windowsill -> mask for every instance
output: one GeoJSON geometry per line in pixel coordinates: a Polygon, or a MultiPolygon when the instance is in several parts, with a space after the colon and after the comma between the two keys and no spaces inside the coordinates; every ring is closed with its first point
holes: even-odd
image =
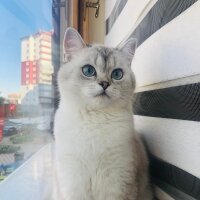
{"type": "Polygon", "coordinates": [[[39,200],[42,199],[42,192],[51,182],[52,184],[52,167],[53,161],[52,163],[53,155],[52,151],[53,149],[53,143],[49,144],[48,144],[42,148],[36,153],[33,156],[17,169],[3,181],[0,184],[0,199],[3,200],[9,200],[13,199],[18,200],[25,200],[29,199],[30,200],[35,199],[39,200]]]}

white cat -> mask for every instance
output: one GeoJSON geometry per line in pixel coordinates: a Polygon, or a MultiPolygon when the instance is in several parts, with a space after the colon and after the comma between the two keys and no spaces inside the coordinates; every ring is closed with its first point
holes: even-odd
{"type": "Polygon", "coordinates": [[[101,46],[95,46],[87,47],[79,34],[73,28],[68,28],[65,33],[64,42],[65,57],[66,61],[61,68],[58,75],[58,81],[61,98],[59,108],[56,113],[54,134],[56,143],[55,148],[56,164],[54,187],[54,195],[53,200],[152,200],[150,188],[148,181],[148,163],[142,143],[136,137],[134,131],[132,105],[132,100],[135,84],[135,79],[131,67],[131,61],[136,48],[136,41],[133,39],[128,40],[121,48],[108,48],[101,46]]]}

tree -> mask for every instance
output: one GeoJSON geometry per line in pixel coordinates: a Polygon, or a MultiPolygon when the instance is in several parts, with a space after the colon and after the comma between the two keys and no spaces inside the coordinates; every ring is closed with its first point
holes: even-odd
{"type": "Polygon", "coordinates": [[[0,98],[0,105],[4,104],[5,98],[1,97],[0,98]]]}

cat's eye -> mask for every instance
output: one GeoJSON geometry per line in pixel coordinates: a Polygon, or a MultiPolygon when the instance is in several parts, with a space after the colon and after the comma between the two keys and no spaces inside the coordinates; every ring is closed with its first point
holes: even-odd
{"type": "Polygon", "coordinates": [[[122,79],[123,75],[123,73],[122,69],[118,68],[116,70],[115,68],[112,72],[111,77],[113,79],[118,80],[122,79]]]}
{"type": "Polygon", "coordinates": [[[95,69],[92,65],[86,64],[88,65],[84,65],[82,68],[82,72],[85,76],[90,77],[97,75],[96,74],[96,70],[95,69]]]}

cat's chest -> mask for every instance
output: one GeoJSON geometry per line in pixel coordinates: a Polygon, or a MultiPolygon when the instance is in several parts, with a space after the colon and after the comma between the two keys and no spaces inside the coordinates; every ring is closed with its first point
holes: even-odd
{"type": "Polygon", "coordinates": [[[55,133],[56,145],[60,155],[75,155],[79,157],[86,157],[93,160],[93,159],[98,157],[107,152],[112,150],[114,148],[124,146],[130,141],[133,134],[133,122],[131,117],[127,119],[124,116],[119,119],[110,115],[104,116],[103,115],[99,116],[96,115],[87,117],[77,117],[73,114],[66,114],[60,111],[57,114],[55,122],[55,133]]]}
{"type": "Polygon", "coordinates": [[[116,147],[125,145],[129,141],[133,134],[131,125],[127,123],[114,123],[110,121],[103,123],[93,123],[89,121],[72,121],[69,120],[64,122],[57,125],[57,129],[55,133],[57,145],[59,146],[60,153],[64,155],[64,154],[68,154],[80,156],[84,157],[87,155],[87,159],[93,159],[98,157],[116,147]]]}
{"type": "Polygon", "coordinates": [[[58,128],[56,135],[56,137],[60,139],[61,141],[62,142],[67,143],[71,143],[83,146],[88,146],[88,145],[92,147],[94,146],[96,147],[100,145],[101,146],[105,145],[111,141],[114,142],[121,139],[125,137],[126,133],[130,131],[129,128],[123,125],[118,124],[118,125],[110,123],[106,123],[102,124],[101,123],[79,122],[66,122],[61,124],[58,128]]]}
{"type": "Polygon", "coordinates": [[[91,135],[106,134],[110,134],[119,132],[124,131],[126,132],[128,129],[132,128],[132,118],[128,120],[125,120],[122,116],[121,118],[117,118],[110,116],[103,116],[105,115],[100,116],[94,115],[95,116],[85,117],[80,117],[72,114],[71,116],[70,114],[64,115],[61,111],[57,116],[55,122],[56,120],[56,125],[55,130],[60,136],[60,134],[65,135],[77,135],[81,134],[85,136],[89,135],[89,138],[91,135]],[[61,132],[65,131],[64,132],[66,133],[59,133],[61,132]]]}

